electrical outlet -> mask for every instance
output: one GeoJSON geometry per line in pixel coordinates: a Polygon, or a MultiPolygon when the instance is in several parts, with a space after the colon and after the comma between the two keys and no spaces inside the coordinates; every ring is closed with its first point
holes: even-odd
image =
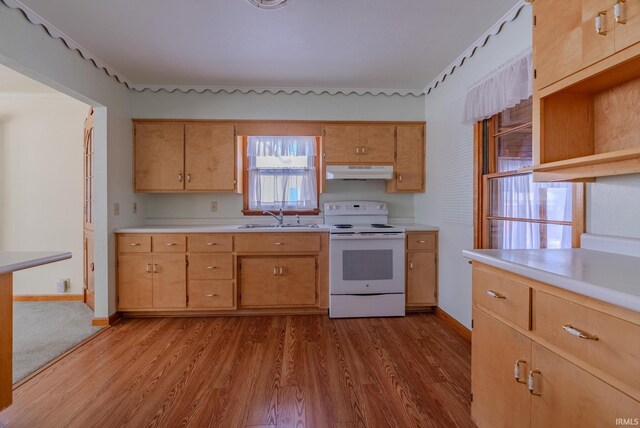
{"type": "Polygon", "coordinates": [[[218,210],[218,205],[217,201],[211,201],[211,205],[210,208],[211,212],[217,212],[218,210]]]}
{"type": "Polygon", "coordinates": [[[114,207],[113,213],[114,211],[114,216],[116,216],[120,215],[120,207],[119,203],[114,203],[114,207]]]}
{"type": "Polygon", "coordinates": [[[132,208],[133,214],[136,214],[137,212],[137,203],[135,202],[133,202],[132,208]]]}

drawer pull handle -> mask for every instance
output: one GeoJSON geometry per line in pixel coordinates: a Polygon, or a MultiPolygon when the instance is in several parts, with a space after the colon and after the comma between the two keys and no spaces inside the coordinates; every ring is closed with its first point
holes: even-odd
{"type": "Polygon", "coordinates": [[[166,243],[163,245],[168,246],[174,246],[177,244],[175,243],[166,243]]]}
{"type": "Polygon", "coordinates": [[[216,269],[218,267],[216,266],[205,266],[205,269],[212,270],[212,269],[216,269]]]}
{"type": "Polygon", "coordinates": [[[275,267],[274,266],[273,271],[274,276],[277,276],[278,275],[277,271],[278,273],[277,267],[275,267]]]}
{"type": "Polygon", "coordinates": [[[153,264],[153,273],[158,273],[157,266],[158,266],[157,264],[153,264]]]}
{"type": "Polygon", "coordinates": [[[530,394],[536,396],[541,396],[541,393],[537,392],[536,391],[536,386],[534,374],[540,374],[542,373],[538,370],[533,370],[529,373],[527,385],[530,393],[530,394]]]}
{"type": "Polygon", "coordinates": [[[366,154],[366,147],[361,147],[361,154],[364,155],[366,154]]]}
{"type": "Polygon", "coordinates": [[[180,173],[178,175],[178,180],[179,182],[183,182],[183,175],[184,174],[180,173]]]}
{"type": "Polygon", "coordinates": [[[215,293],[210,293],[205,295],[207,296],[205,297],[214,297],[218,295],[215,293]]]}
{"type": "Polygon", "coordinates": [[[426,240],[418,240],[417,242],[420,244],[426,244],[426,240]]]}
{"type": "Polygon", "coordinates": [[[146,267],[146,271],[147,273],[151,273],[152,272],[151,268],[152,270],[152,266],[151,264],[147,264],[146,267]]]}
{"type": "Polygon", "coordinates": [[[401,182],[403,181],[403,179],[402,175],[398,175],[398,181],[401,182]]]}
{"type": "Polygon", "coordinates": [[[608,32],[605,27],[606,23],[606,11],[601,11],[603,12],[599,12],[595,19],[595,25],[596,33],[599,35],[605,36],[609,33],[608,32]]]}
{"type": "Polygon", "coordinates": [[[133,247],[135,246],[139,246],[142,244],[138,243],[132,243],[129,245],[133,247]]]}
{"type": "Polygon", "coordinates": [[[413,261],[411,259],[409,262],[409,269],[412,270],[414,269],[413,261]]]}
{"type": "Polygon", "coordinates": [[[573,327],[571,324],[566,324],[561,327],[566,331],[566,332],[582,339],[586,339],[590,340],[599,341],[598,336],[590,334],[573,327]]]}
{"type": "Polygon", "coordinates": [[[281,267],[279,267],[279,275],[282,276],[283,274],[283,268],[281,267]]]}
{"type": "Polygon", "coordinates": [[[208,242],[204,245],[209,246],[214,246],[217,244],[212,242],[208,242]]]}
{"type": "Polygon", "coordinates": [[[625,14],[625,4],[626,0],[617,0],[615,4],[614,5],[614,14],[616,23],[626,25],[627,21],[625,14]]]}
{"type": "Polygon", "coordinates": [[[275,242],[274,245],[279,246],[283,245],[283,242],[275,242]]]}
{"type": "Polygon", "coordinates": [[[492,290],[487,290],[486,294],[493,298],[502,299],[506,299],[506,296],[503,295],[492,290]]]}
{"type": "Polygon", "coordinates": [[[517,383],[525,384],[528,382],[525,380],[520,379],[521,375],[520,364],[524,364],[526,368],[526,360],[520,359],[515,362],[514,371],[514,377],[517,383]]]}

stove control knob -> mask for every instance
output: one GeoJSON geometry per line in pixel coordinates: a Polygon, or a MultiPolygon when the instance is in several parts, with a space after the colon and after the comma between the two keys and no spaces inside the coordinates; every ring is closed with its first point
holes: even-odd
{"type": "Polygon", "coordinates": [[[380,210],[385,210],[386,208],[386,204],[378,204],[377,209],[380,210]]]}

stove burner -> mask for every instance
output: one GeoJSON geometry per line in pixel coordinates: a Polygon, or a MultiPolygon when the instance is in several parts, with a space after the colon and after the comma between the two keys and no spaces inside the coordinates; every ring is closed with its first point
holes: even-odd
{"type": "Polygon", "coordinates": [[[335,224],[333,227],[337,229],[349,229],[353,228],[353,225],[349,224],[335,224]]]}
{"type": "Polygon", "coordinates": [[[393,226],[385,224],[371,224],[371,227],[376,228],[393,228],[393,226]]]}

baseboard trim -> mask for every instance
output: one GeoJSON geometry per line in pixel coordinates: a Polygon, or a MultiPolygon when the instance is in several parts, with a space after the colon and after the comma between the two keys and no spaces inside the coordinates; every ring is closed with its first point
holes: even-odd
{"type": "Polygon", "coordinates": [[[112,325],[119,321],[122,315],[120,312],[117,312],[108,317],[94,317],[92,320],[92,324],[93,326],[104,327],[112,325]]]}
{"type": "Polygon", "coordinates": [[[83,294],[54,294],[52,295],[13,295],[13,301],[83,301],[83,294]]]}
{"type": "Polygon", "coordinates": [[[446,312],[439,307],[435,307],[435,315],[442,320],[448,324],[467,341],[471,343],[472,337],[472,332],[465,326],[446,312]]]}

